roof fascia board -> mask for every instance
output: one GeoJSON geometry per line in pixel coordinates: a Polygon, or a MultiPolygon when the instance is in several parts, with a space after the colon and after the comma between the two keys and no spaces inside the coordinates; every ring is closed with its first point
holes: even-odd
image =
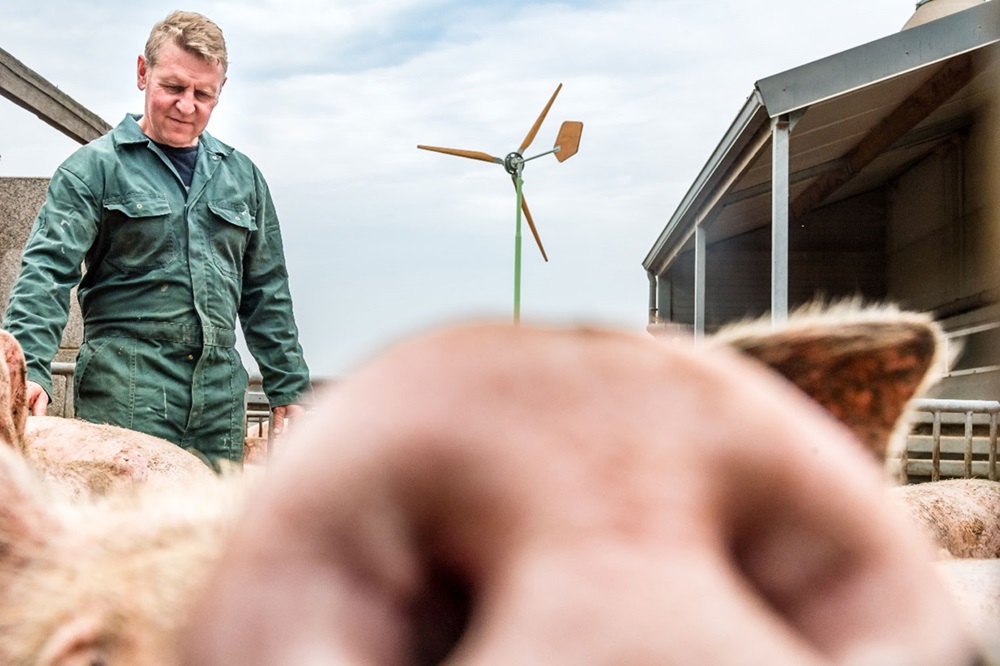
{"type": "Polygon", "coordinates": [[[1000,2],[992,0],[950,15],[760,80],[756,85],[768,114],[773,118],[864,87],[1000,41],[1000,2]]]}
{"type": "MultiPolygon", "coordinates": [[[[668,240],[685,224],[689,225],[698,204],[711,192],[713,187],[726,172],[755,134],[769,121],[758,92],[754,90],[700,172],[644,260],[643,265],[648,272],[655,263],[663,264],[656,259],[663,254],[668,240]]],[[[690,234],[684,234],[685,238],[690,234]]]]}
{"type": "Polygon", "coordinates": [[[97,138],[112,128],[109,124],[22,63],[5,50],[0,49],[0,97],[4,97],[35,115],[48,124],[74,140],[82,144],[97,138]]]}

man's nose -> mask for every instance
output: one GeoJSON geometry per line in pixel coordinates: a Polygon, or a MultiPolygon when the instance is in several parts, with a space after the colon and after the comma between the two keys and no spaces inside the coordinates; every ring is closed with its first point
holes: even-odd
{"type": "Polygon", "coordinates": [[[190,114],[194,112],[195,108],[193,94],[188,92],[183,92],[178,98],[176,105],[180,112],[186,114],[190,114]]]}

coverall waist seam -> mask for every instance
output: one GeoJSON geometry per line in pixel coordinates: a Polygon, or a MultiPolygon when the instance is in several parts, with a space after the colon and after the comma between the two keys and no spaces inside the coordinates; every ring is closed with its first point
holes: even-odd
{"type": "Polygon", "coordinates": [[[173,342],[198,346],[234,347],[236,342],[235,331],[217,327],[201,327],[184,324],[156,323],[126,324],[114,324],[85,325],[84,341],[110,337],[122,337],[173,342]]]}

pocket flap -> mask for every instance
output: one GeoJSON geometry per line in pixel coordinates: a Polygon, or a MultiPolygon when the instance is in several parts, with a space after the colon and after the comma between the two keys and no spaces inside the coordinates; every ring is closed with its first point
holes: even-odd
{"type": "Polygon", "coordinates": [[[209,209],[222,220],[239,227],[253,231],[257,228],[256,223],[247,206],[244,202],[220,201],[210,201],[208,204],[209,209]]]}
{"type": "Polygon", "coordinates": [[[160,195],[140,193],[105,199],[103,205],[106,209],[120,212],[131,218],[138,218],[162,216],[170,214],[170,207],[168,201],[160,195]]]}

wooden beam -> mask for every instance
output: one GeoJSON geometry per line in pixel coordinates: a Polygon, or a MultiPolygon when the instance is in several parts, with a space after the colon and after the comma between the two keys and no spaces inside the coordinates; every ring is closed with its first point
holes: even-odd
{"type": "Polygon", "coordinates": [[[968,53],[951,59],[915,92],[892,111],[879,123],[846,155],[843,166],[823,174],[812,183],[790,204],[790,219],[795,220],[822,204],[826,199],[887,150],[896,142],[971,81],[973,75],[972,58],[968,53]]]}
{"type": "Polygon", "coordinates": [[[46,123],[78,142],[84,144],[103,135],[111,129],[111,125],[84,107],[4,50],[0,48],[0,95],[8,99],[37,116],[46,123]]]}

